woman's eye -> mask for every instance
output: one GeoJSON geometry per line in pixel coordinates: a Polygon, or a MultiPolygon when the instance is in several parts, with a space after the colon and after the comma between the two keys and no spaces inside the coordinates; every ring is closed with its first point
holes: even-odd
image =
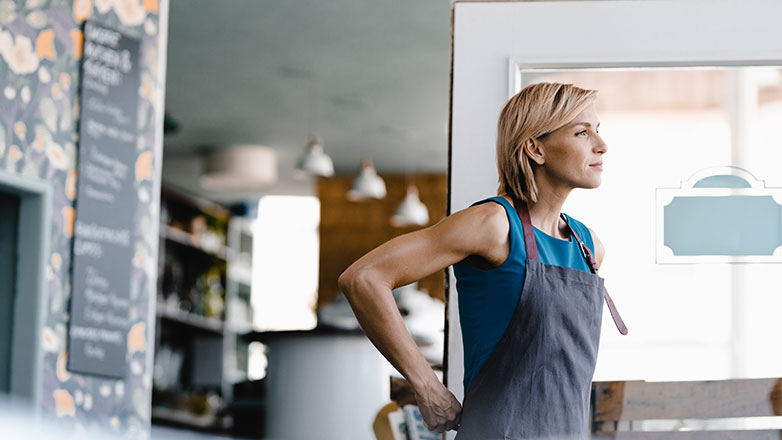
{"type": "Polygon", "coordinates": [[[580,135],[585,134],[588,132],[585,130],[583,130],[579,132],[575,135],[580,135]]]}

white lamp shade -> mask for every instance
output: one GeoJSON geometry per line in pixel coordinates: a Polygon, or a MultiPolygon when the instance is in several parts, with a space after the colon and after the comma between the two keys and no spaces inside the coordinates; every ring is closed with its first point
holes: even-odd
{"type": "Polygon", "coordinates": [[[332,159],[325,153],[320,141],[317,137],[312,137],[309,142],[305,151],[299,159],[296,169],[299,173],[304,173],[317,176],[326,177],[330,177],[334,175],[334,167],[332,159]]]}
{"type": "Polygon", "coordinates": [[[427,207],[420,201],[417,188],[414,186],[409,186],[404,199],[395,212],[391,219],[391,224],[396,227],[415,226],[425,226],[429,221],[429,216],[427,207]]]}
{"type": "Polygon", "coordinates": [[[251,191],[270,186],[277,181],[277,155],[275,151],[268,147],[257,145],[233,145],[218,148],[208,153],[204,158],[204,169],[200,177],[200,185],[206,189],[220,191],[240,191],[244,190],[251,191]]]}
{"type": "Polygon", "coordinates": [[[377,175],[376,171],[370,160],[365,160],[362,164],[361,170],[355,179],[351,188],[347,194],[347,198],[352,201],[359,201],[371,199],[381,199],[385,197],[387,192],[385,183],[381,177],[377,175]]]}

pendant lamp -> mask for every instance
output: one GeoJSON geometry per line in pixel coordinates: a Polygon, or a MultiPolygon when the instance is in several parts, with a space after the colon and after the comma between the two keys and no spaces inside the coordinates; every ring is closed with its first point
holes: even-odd
{"type": "Polygon", "coordinates": [[[298,161],[296,169],[296,173],[300,176],[309,174],[310,175],[325,177],[330,177],[334,175],[334,167],[332,159],[324,152],[320,138],[316,136],[312,136],[309,140],[307,147],[305,151],[298,161]]]}
{"type": "Polygon", "coordinates": [[[367,159],[362,162],[360,171],[358,175],[354,180],[351,188],[347,194],[347,198],[352,201],[360,201],[372,199],[383,199],[386,195],[386,185],[382,178],[378,176],[371,160],[367,159]]]}
{"type": "Polygon", "coordinates": [[[391,224],[396,227],[415,226],[425,226],[429,221],[429,216],[427,207],[420,201],[418,189],[415,185],[409,185],[404,199],[391,218],[391,224]]]}

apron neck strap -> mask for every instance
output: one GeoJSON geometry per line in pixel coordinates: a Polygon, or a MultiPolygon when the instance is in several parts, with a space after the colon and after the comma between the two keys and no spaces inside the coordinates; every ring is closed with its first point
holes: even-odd
{"type": "Polygon", "coordinates": [[[580,238],[578,234],[569,224],[567,217],[564,213],[561,213],[560,216],[567,226],[575,238],[577,242],[582,255],[584,257],[592,272],[596,274],[598,270],[596,262],[591,251],[583,242],[580,238]]]}
{"type": "Polygon", "coordinates": [[[532,260],[539,260],[538,252],[533,229],[527,204],[514,196],[511,196],[514,207],[522,223],[524,239],[526,248],[527,259],[532,260]]]}
{"type": "MultiPolygon", "coordinates": [[[[561,217],[565,222],[577,241],[582,254],[587,261],[593,273],[597,274],[597,266],[592,253],[588,247],[582,241],[575,230],[569,224],[567,217],[561,213],[561,217]]],[[[626,335],[628,331],[613,301],[604,286],[603,292],[605,300],[617,328],[622,335],[626,335]]]]}

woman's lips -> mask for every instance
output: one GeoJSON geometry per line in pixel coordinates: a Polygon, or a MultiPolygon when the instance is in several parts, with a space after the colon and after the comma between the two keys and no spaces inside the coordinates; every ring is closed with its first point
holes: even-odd
{"type": "Polygon", "coordinates": [[[602,171],[603,169],[603,163],[601,162],[597,162],[599,163],[590,164],[589,166],[591,167],[602,171]]]}

